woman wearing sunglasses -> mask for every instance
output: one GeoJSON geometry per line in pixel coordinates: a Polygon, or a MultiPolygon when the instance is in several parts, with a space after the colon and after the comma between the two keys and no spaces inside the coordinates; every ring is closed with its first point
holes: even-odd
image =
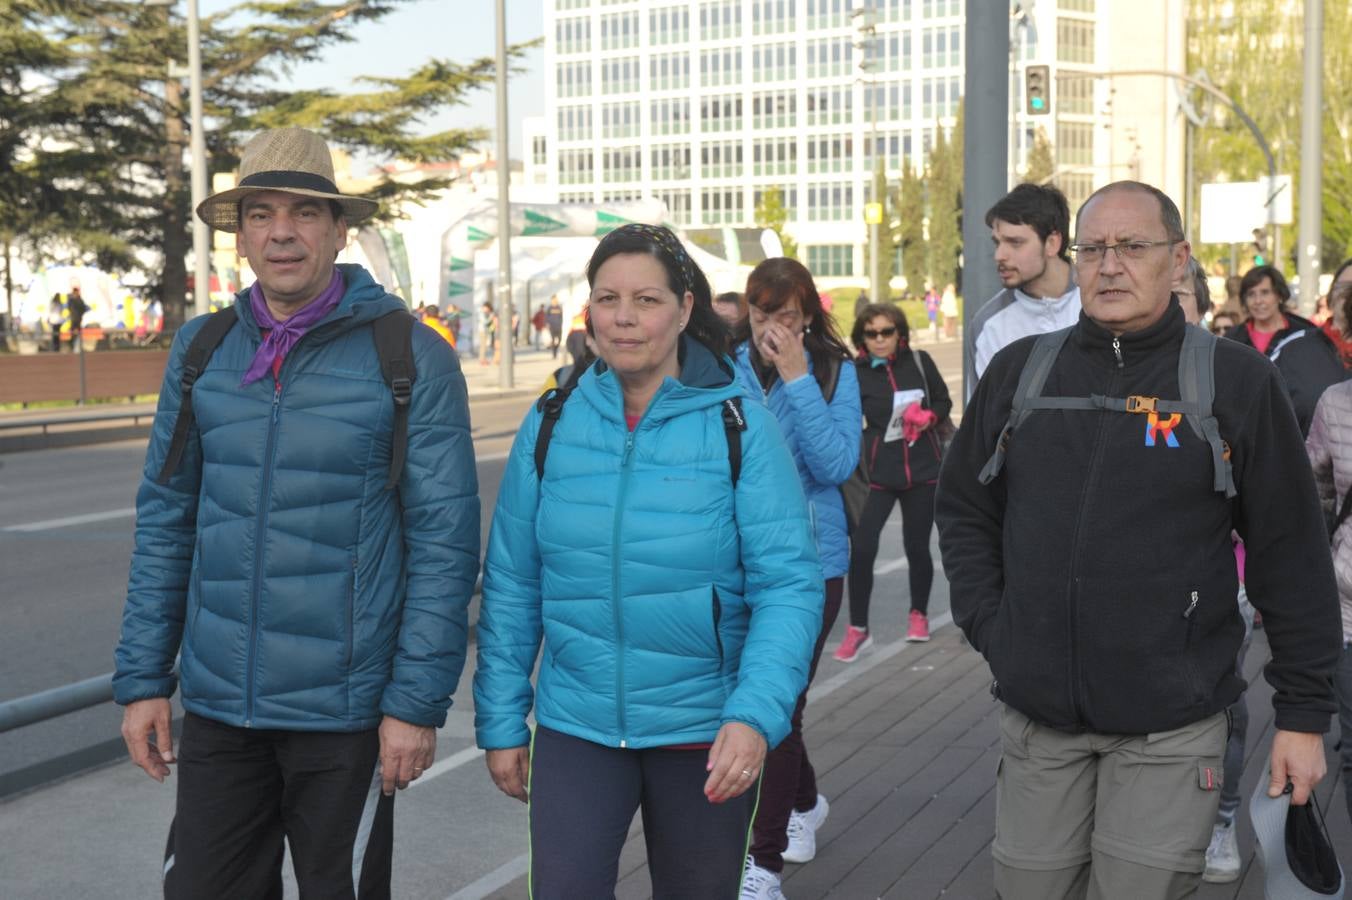
{"type": "MultiPolygon", "coordinates": [[[[806,495],[824,582],[823,618],[809,669],[809,685],[841,604],[849,554],[846,519],[839,485],[848,479],[856,466],[861,430],[859,395],[849,350],[825,312],[811,274],[800,262],[783,257],[762,261],[749,276],[746,289],[748,317],[736,335],[735,361],[743,386],[763,398],[776,419],[797,464],[797,474],[806,495]]],[[[802,741],[802,721],[807,689],[798,696],[789,734],[766,758],[748,865],[741,896],[744,900],[782,898],[779,885],[784,862],[805,863],[815,855],[817,828],[824,822],[829,808],[825,797],[818,796],[815,774],[802,741]]]]}
{"type": "Polygon", "coordinates": [[[848,581],[850,624],[834,658],[849,663],[872,642],[868,624],[868,613],[880,533],[895,503],[900,501],[904,550],[909,566],[910,607],[907,641],[928,641],[928,604],[934,569],[929,547],[934,518],[935,492],[943,450],[933,427],[950,415],[952,404],[946,384],[928,354],[910,349],[908,324],[902,311],[891,304],[870,304],[855,324],[851,339],[860,352],[856,365],[864,420],[864,460],[871,487],[852,538],[848,581]]]}

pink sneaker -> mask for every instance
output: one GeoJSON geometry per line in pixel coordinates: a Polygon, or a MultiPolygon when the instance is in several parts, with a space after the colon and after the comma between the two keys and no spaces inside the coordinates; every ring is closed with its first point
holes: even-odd
{"type": "Polygon", "coordinates": [[[846,635],[833,655],[835,659],[842,662],[854,662],[859,652],[872,645],[872,639],[867,629],[863,629],[852,626],[847,626],[846,635]]]}
{"type": "Polygon", "coordinates": [[[906,640],[910,642],[925,642],[930,640],[929,628],[927,615],[917,610],[911,610],[909,616],[909,625],[906,640]]]}

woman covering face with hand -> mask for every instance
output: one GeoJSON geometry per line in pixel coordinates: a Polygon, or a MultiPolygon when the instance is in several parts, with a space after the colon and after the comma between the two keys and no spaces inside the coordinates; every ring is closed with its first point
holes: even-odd
{"type": "MultiPolygon", "coordinates": [[[[823,622],[814,649],[810,679],[840,607],[849,556],[847,524],[839,485],[850,477],[859,459],[861,424],[858,385],[848,349],[822,307],[819,294],[808,270],[796,260],[776,258],[759,263],[746,282],[749,317],[734,353],[740,375],[747,388],[761,394],[779,424],[797,465],[797,477],[811,505],[815,540],[825,579],[823,622]]],[[[762,883],[777,885],[785,861],[803,863],[815,855],[815,834],[830,809],[825,797],[818,796],[816,778],[802,739],[802,717],[807,692],[802,693],[795,708],[791,733],[767,759],[746,880],[748,888],[759,888],[762,883]]]]}
{"type": "Polygon", "coordinates": [[[486,557],[475,688],[477,737],[496,785],[530,804],[531,888],[534,898],[612,897],[620,852],[635,811],[641,808],[655,897],[736,895],[765,753],[788,733],[795,701],[804,687],[821,616],[821,575],[798,475],[777,425],[761,405],[746,401],[726,353],[727,331],[712,309],[708,282],[669,229],[629,224],[602,238],[586,271],[591,288],[588,325],[600,358],[565,397],[549,394],[527,415],[515,441],[500,490],[486,557]],[[536,454],[542,433],[548,433],[547,452],[536,454]],[[533,737],[526,721],[533,707],[537,724],[533,737]],[[539,656],[538,687],[530,680],[539,656]],[[541,432],[548,413],[553,431],[541,432]]]}

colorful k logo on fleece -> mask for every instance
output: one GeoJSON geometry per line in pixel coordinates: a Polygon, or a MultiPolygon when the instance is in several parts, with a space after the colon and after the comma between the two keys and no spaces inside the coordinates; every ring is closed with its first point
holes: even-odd
{"type": "Polygon", "coordinates": [[[1156,440],[1159,435],[1163,436],[1168,447],[1179,447],[1179,443],[1172,430],[1182,421],[1182,414],[1174,413],[1165,419],[1161,420],[1156,412],[1150,412],[1146,423],[1145,446],[1152,447],[1156,445],[1156,440]]]}

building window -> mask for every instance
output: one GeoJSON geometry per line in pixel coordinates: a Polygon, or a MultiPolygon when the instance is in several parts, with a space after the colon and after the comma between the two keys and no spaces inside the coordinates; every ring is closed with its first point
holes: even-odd
{"type": "Polygon", "coordinates": [[[590,204],[594,202],[594,195],[592,191],[584,191],[580,192],[559,192],[560,203],[565,204],[590,204]]]}
{"type": "Polygon", "coordinates": [[[532,139],[532,159],[533,165],[540,166],[545,165],[547,161],[547,144],[545,136],[534,136],[532,139]]]}
{"type": "Polygon", "coordinates": [[[701,167],[701,175],[705,178],[739,178],[743,176],[743,143],[739,140],[704,143],[700,145],[701,167]]]}
{"type": "Polygon", "coordinates": [[[650,89],[656,91],[687,89],[690,85],[690,58],[687,52],[654,54],[650,59],[650,89]]]}
{"type": "Polygon", "coordinates": [[[853,138],[847,134],[835,134],[833,135],[810,136],[807,141],[808,173],[843,172],[853,170],[853,138]]]}
{"type": "Polygon", "coordinates": [[[745,221],[744,196],[741,187],[705,190],[701,192],[702,208],[701,219],[704,224],[739,224],[745,221]]]}
{"type": "Polygon", "coordinates": [[[625,138],[638,136],[640,117],[639,104],[635,102],[603,104],[602,108],[602,138],[625,138]]]}
{"type": "Polygon", "coordinates": [[[753,129],[764,129],[796,127],[796,92],[791,90],[781,90],[777,91],[764,91],[753,94],[753,129]]]}
{"type": "Polygon", "coordinates": [[[554,8],[558,11],[564,11],[587,8],[591,4],[591,0],[556,0],[554,8]]]}
{"type": "Polygon", "coordinates": [[[875,38],[870,48],[870,63],[875,71],[892,72],[908,71],[911,66],[911,32],[887,32],[875,38]]]}
{"type": "Polygon", "coordinates": [[[742,96],[738,94],[715,95],[701,98],[701,127],[704,132],[738,131],[743,128],[743,117],[742,96]]]}
{"type": "Polygon", "coordinates": [[[1095,0],[1058,0],[1057,5],[1059,9],[1073,11],[1092,13],[1095,11],[1095,0]]]}
{"type": "Polygon", "coordinates": [[[669,99],[656,99],[650,103],[651,133],[655,135],[682,134],[689,133],[691,127],[690,102],[688,98],[673,98],[669,99]]]}
{"type": "Polygon", "coordinates": [[[652,192],[652,196],[666,204],[669,220],[675,224],[682,225],[689,225],[692,220],[692,193],[688,190],[661,190],[652,192]]]}
{"type": "Polygon", "coordinates": [[[632,189],[612,190],[603,192],[602,197],[602,203],[625,203],[638,201],[642,199],[642,190],[637,188],[632,189]]]}
{"type": "Polygon", "coordinates": [[[1056,94],[1054,100],[1057,110],[1061,113],[1079,115],[1093,115],[1094,80],[1079,73],[1080,77],[1066,77],[1072,73],[1064,72],[1058,73],[1055,86],[1056,94]]]}
{"type": "Polygon", "coordinates": [[[688,43],[690,36],[690,18],[688,6],[669,6],[651,10],[649,16],[649,44],[655,46],[688,43]]]}
{"type": "Polygon", "coordinates": [[[700,51],[700,64],[701,86],[738,85],[741,81],[741,50],[738,46],[720,49],[700,51]]]}
{"type": "Polygon", "coordinates": [[[807,125],[847,124],[853,121],[852,110],[853,90],[848,86],[834,86],[830,87],[809,87],[805,95],[807,125]]]}
{"type": "Polygon", "coordinates": [[[1095,63],[1095,35],[1094,22],[1090,21],[1064,18],[1057,18],[1057,61],[1064,62],[1090,64],[1095,63]]]}
{"type": "Polygon", "coordinates": [[[922,65],[923,69],[958,67],[962,66],[961,45],[961,28],[957,25],[927,28],[922,33],[922,65]]]}
{"type": "Polygon", "coordinates": [[[807,65],[807,77],[812,78],[844,76],[850,74],[851,64],[851,40],[847,37],[837,37],[811,40],[807,41],[806,47],[807,65]]]}
{"type": "Polygon", "coordinates": [[[753,142],[753,174],[757,176],[768,175],[794,175],[797,170],[797,137],[791,136],[782,138],[764,139],[753,142]]]}
{"type": "MultiPolygon", "coordinates": [[[[900,171],[904,158],[903,149],[900,131],[879,131],[875,136],[870,132],[866,132],[863,139],[864,151],[864,169],[871,174],[875,169],[875,159],[881,156],[885,169],[889,171],[900,171]]],[[[869,196],[871,189],[871,179],[865,182],[865,195],[869,196]]]]}
{"type": "Polygon", "coordinates": [[[851,0],[806,0],[808,28],[813,30],[843,26],[849,24],[849,15],[851,7],[851,0]]]}
{"type": "Polygon", "coordinates": [[[1071,209],[1078,209],[1093,191],[1093,176],[1087,173],[1059,174],[1054,181],[1066,196],[1071,209]]]}
{"type": "Polygon", "coordinates": [[[558,54],[584,53],[590,52],[590,31],[591,19],[586,17],[559,19],[556,23],[556,46],[558,54]]]}
{"type": "Polygon", "coordinates": [[[600,21],[601,49],[605,50],[638,48],[639,42],[639,13],[635,11],[603,15],[600,21]]]}
{"type": "Polygon", "coordinates": [[[901,121],[910,120],[912,113],[912,89],[910,80],[901,83],[879,84],[868,86],[865,91],[864,100],[866,107],[863,118],[866,123],[872,118],[877,121],[901,121]]]}
{"type": "Polygon", "coordinates": [[[1055,153],[1057,164],[1076,166],[1087,166],[1093,164],[1093,125],[1088,123],[1076,123],[1059,121],[1056,128],[1056,144],[1055,153]]]}
{"type": "Polygon", "coordinates": [[[741,0],[705,0],[700,5],[699,11],[700,21],[700,40],[705,41],[741,37],[741,0]]]}
{"type": "Polygon", "coordinates": [[[864,0],[863,6],[873,12],[876,23],[891,23],[904,21],[910,18],[910,11],[913,0],[864,0]]]}
{"type": "Polygon", "coordinates": [[[601,62],[601,82],[604,94],[608,94],[638,92],[639,88],[640,64],[638,56],[606,59],[601,62]]]}
{"type": "Polygon", "coordinates": [[[691,148],[689,144],[662,144],[651,147],[651,179],[660,181],[687,180],[691,177],[691,148]]]}
{"type": "Polygon", "coordinates": [[[922,83],[922,119],[929,121],[936,118],[943,118],[955,116],[961,98],[962,76],[945,77],[924,79],[922,83]]]}
{"type": "Polygon", "coordinates": [[[762,185],[755,188],[753,192],[753,201],[752,208],[754,213],[762,204],[766,193],[773,189],[777,189],[780,193],[782,205],[788,213],[789,220],[795,219],[797,214],[797,188],[787,185],[762,185]]]}
{"type": "Polygon", "coordinates": [[[793,81],[797,79],[796,45],[791,42],[757,45],[753,47],[753,77],[756,82],[793,81]]]}
{"type": "Polygon", "coordinates": [[[591,64],[589,60],[582,61],[559,63],[556,68],[556,86],[559,97],[585,97],[591,95],[591,64]]]}
{"type": "Polygon", "coordinates": [[[923,0],[922,16],[927,19],[933,18],[956,17],[962,15],[962,0],[923,0]]]}
{"type": "Polygon", "coordinates": [[[641,180],[641,149],[636,146],[607,148],[602,154],[602,179],[607,184],[641,180]]]}
{"type": "Polygon", "coordinates": [[[853,246],[848,244],[810,246],[806,247],[807,267],[815,277],[853,276],[853,246]]]}
{"type": "Polygon", "coordinates": [[[570,141],[591,140],[593,136],[592,106],[560,106],[557,111],[558,131],[558,139],[565,142],[570,141]]]}
{"type": "Polygon", "coordinates": [[[575,184],[590,183],[594,181],[594,162],[593,151],[589,149],[565,149],[558,152],[559,184],[575,184]]]}
{"type": "Polygon", "coordinates": [[[752,12],[753,22],[753,34],[757,35],[781,33],[794,30],[794,0],[753,0],[752,12]]]}

